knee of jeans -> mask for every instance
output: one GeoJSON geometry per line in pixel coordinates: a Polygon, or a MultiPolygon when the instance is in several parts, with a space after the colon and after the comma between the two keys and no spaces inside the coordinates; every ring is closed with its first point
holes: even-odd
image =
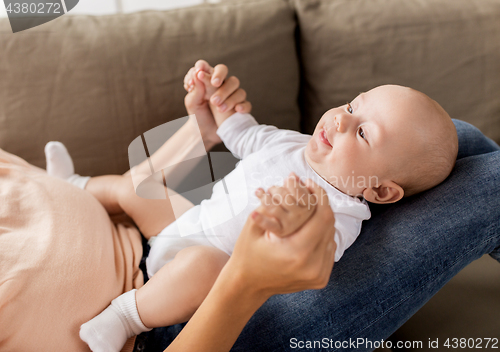
{"type": "Polygon", "coordinates": [[[500,149],[500,147],[493,141],[484,135],[479,129],[472,125],[464,121],[457,120],[453,119],[456,128],[459,141],[459,147],[457,159],[463,158],[469,156],[482,154],[492,152],[500,149]]]}

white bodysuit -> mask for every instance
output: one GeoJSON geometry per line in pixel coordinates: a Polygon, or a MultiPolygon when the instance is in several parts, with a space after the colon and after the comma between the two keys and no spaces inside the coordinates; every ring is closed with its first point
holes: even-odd
{"type": "Polygon", "coordinates": [[[251,115],[235,113],[221,124],[217,133],[231,153],[241,159],[234,170],[214,185],[211,198],[192,208],[150,240],[151,248],[147,261],[148,276],[152,276],[164,265],[174,258],[175,254],[182,249],[194,245],[206,245],[215,247],[231,255],[238,236],[250,213],[260,205],[260,200],[253,194],[258,187],[265,189],[275,185],[281,185],[293,170],[301,179],[310,178],[327,192],[330,204],[335,215],[335,240],[337,245],[335,261],[339,260],[345,251],[355,240],[360,233],[362,221],[370,218],[370,211],[366,202],[342,193],[319,176],[306,162],[304,153],[311,136],[290,130],[281,130],[269,125],[259,125],[251,115]]]}

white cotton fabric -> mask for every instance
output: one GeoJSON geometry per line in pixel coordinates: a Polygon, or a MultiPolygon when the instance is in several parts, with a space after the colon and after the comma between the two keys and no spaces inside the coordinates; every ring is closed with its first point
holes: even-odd
{"type": "Polygon", "coordinates": [[[266,189],[275,185],[281,185],[293,170],[300,178],[310,178],[326,191],[335,216],[335,239],[337,246],[334,261],[339,261],[344,252],[355,240],[360,233],[362,221],[370,218],[370,211],[366,202],[342,193],[324,180],[308,165],[304,157],[305,147],[312,136],[289,130],[281,130],[269,125],[259,125],[250,114],[235,113],[221,124],[217,132],[228,149],[237,157],[241,159],[234,170],[214,185],[211,198],[203,201],[198,205],[189,210],[150,241],[151,249],[147,262],[150,277],[175,256],[180,249],[194,245],[211,245],[231,255],[236,241],[249,214],[260,205],[260,200],[253,194],[258,187],[266,189]]]}

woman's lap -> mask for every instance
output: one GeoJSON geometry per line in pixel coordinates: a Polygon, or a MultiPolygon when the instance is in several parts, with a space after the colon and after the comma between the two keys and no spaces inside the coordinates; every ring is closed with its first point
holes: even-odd
{"type": "MultiPolygon", "coordinates": [[[[500,262],[500,200],[497,196],[500,192],[500,152],[488,153],[499,148],[473,127],[460,121],[455,121],[460,143],[457,165],[447,181],[435,188],[418,196],[403,200],[396,205],[374,208],[372,219],[364,223],[361,235],[334,268],[329,285],[324,290],[299,292],[295,294],[275,296],[268,300],[248,323],[234,347],[233,351],[292,351],[295,342],[317,340],[334,344],[329,350],[335,351],[335,342],[352,341],[361,338],[373,341],[386,339],[456,274],[469,263],[488,252],[500,262]]],[[[158,329],[148,337],[147,351],[162,351],[180,330],[180,326],[158,329]]],[[[340,349],[361,351],[371,349],[351,345],[340,349]]]]}
{"type": "MultiPolygon", "coordinates": [[[[500,229],[499,217],[500,201],[496,195],[500,193],[500,184],[484,193],[473,189],[457,189],[452,176],[451,181],[445,188],[385,210],[366,224],[360,237],[334,268],[329,285],[323,291],[310,291],[287,296],[273,297],[255,316],[253,321],[249,323],[235,347],[234,351],[275,351],[290,350],[290,339],[307,340],[319,340],[326,338],[336,341],[363,338],[373,341],[386,339],[437,292],[441,287],[469,263],[487,253],[498,252],[500,229]],[[461,201],[464,206],[454,207],[454,201],[461,201]],[[436,196],[436,192],[446,197],[436,196]]],[[[494,163],[500,171],[500,151],[490,155],[478,156],[457,165],[457,176],[464,177],[464,172],[473,181],[489,183],[481,172],[485,164],[494,163]],[[460,168],[474,166],[475,172],[469,172],[460,168]]],[[[363,348],[348,348],[343,350],[363,351],[363,348]]]]}

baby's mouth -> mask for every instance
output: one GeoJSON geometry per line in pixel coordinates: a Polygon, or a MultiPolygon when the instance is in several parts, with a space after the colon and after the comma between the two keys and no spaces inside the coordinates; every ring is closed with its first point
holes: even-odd
{"type": "Polygon", "coordinates": [[[324,128],[319,134],[319,138],[321,142],[329,146],[330,147],[332,147],[332,145],[329,141],[327,137],[326,131],[324,128]]]}

